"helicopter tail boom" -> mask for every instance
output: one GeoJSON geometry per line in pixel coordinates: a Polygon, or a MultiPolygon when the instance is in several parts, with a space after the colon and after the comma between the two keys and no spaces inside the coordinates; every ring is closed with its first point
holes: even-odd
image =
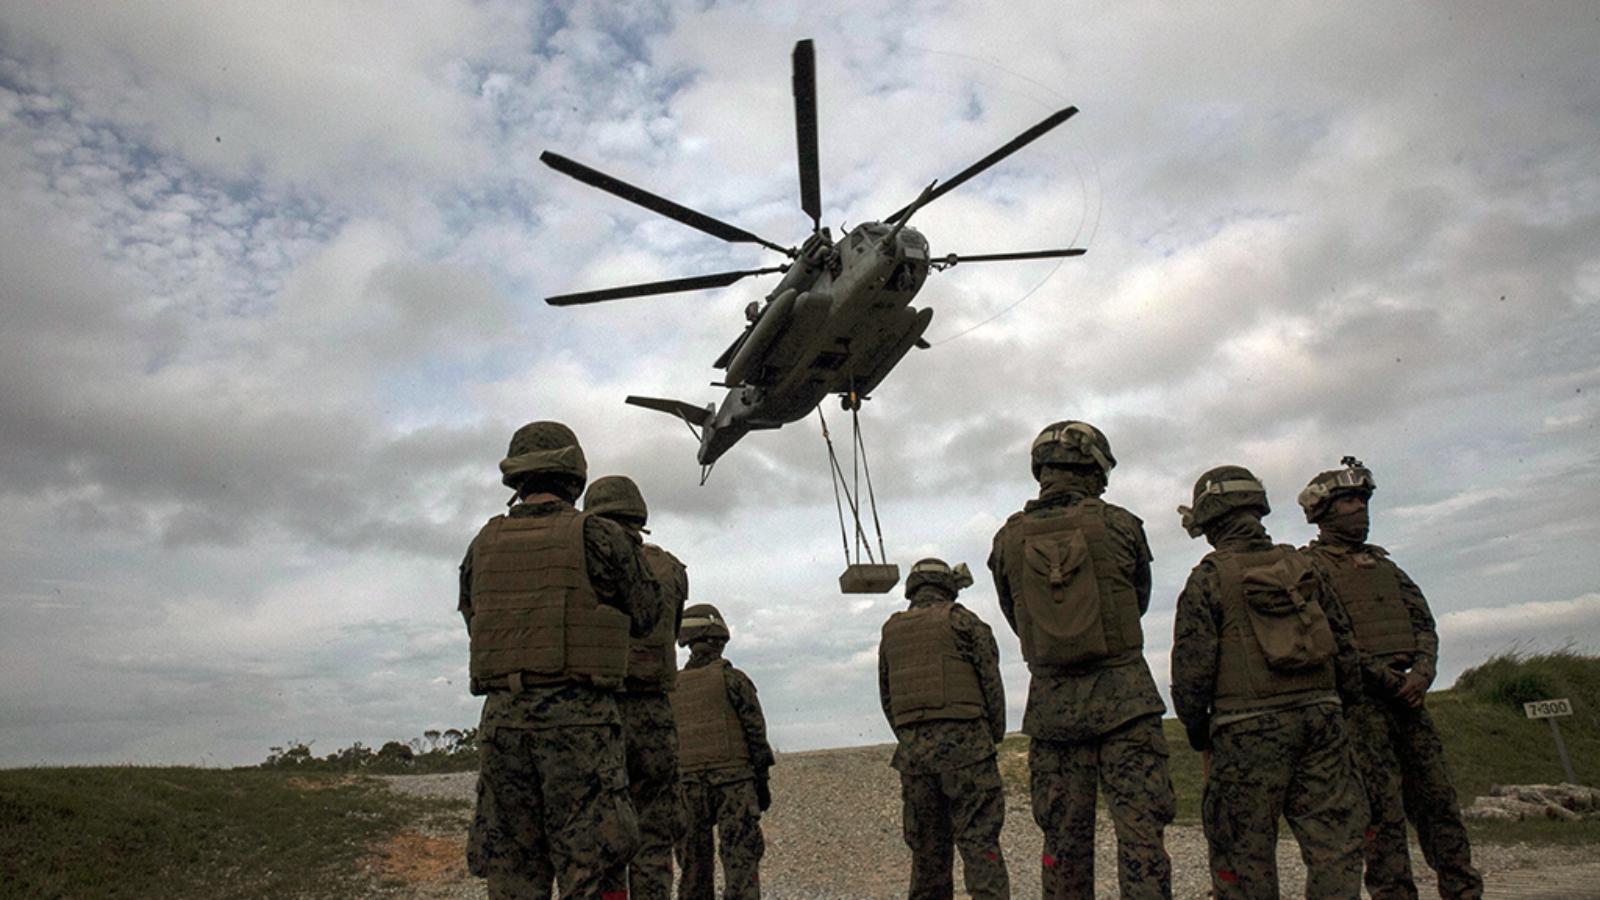
{"type": "Polygon", "coordinates": [[[702,407],[683,401],[661,398],[627,396],[625,403],[670,414],[685,422],[700,443],[697,459],[702,466],[709,467],[751,429],[750,420],[735,416],[733,404],[725,404],[721,417],[714,403],[702,407]]]}

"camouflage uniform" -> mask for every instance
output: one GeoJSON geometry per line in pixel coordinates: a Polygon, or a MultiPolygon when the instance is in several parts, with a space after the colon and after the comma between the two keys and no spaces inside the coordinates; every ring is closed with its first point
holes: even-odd
{"type": "MultiPolygon", "coordinates": [[[[646,683],[630,676],[617,698],[622,719],[629,792],[640,821],[641,845],[627,868],[628,895],[636,900],[670,900],[673,878],[673,848],[686,832],[687,814],[678,763],[678,734],[669,696],[660,684],[646,683]]],[[[646,544],[644,553],[659,581],[665,616],[673,619],[673,636],[689,590],[684,565],[665,550],[646,544]]]]}
{"type": "Polygon", "coordinates": [[[1005,817],[1004,795],[995,748],[1006,732],[1004,690],[999,671],[997,644],[990,627],[937,586],[923,585],[912,592],[911,611],[947,609],[956,652],[973,668],[982,702],[971,718],[946,717],[949,713],[897,725],[891,691],[891,668],[886,646],[892,638],[887,630],[879,651],[879,690],[881,706],[899,741],[891,765],[901,774],[904,839],[912,854],[910,900],[950,900],[953,896],[953,853],[960,847],[967,893],[975,900],[1009,900],[1009,879],[999,840],[1005,817]]]}
{"type": "Polygon", "coordinates": [[[1210,850],[1214,896],[1220,900],[1279,897],[1276,861],[1277,823],[1280,814],[1289,822],[1307,865],[1306,900],[1350,900],[1360,893],[1361,841],[1367,818],[1367,806],[1341,713],[1340,698],[1352,698],[1359,692],[1359,678],[1349,624],[1336,600],[1317,582],[1315,598],[1332,632],[1335,646],[1333,684],[1324,690],[1260,700],[1240,710],[1216,711],[1223,650],[1224,586],[1218,560],[1226,553],[1258,553],[1275,548],[1256,514],[1239,513],[1205,531],[1216,550],[1195,566],[1178,601],[1172,659],[1171,688],[1174,706],[1196,749],[1209,750],[1209,770],[1204,790],[1202,816],[1210,850]]]}
{"type": "MultiPolygon", "coordinates": [[[[766,806],[767,774],[774,760],[755,686],[744,673],[722,661],[722,642],[697,641],[691,645],[691,657],[684,667],[684,672],[722,664],[728,699],[743,734],[747,758],[736,764],[700,769],[685,761],[682,776],[688,815],[688,831],[677,850],[681,875],[678,900],[713,900],[716,859],[720,857],[724,878],[724,900],[760,900],[759,863],[766,849],[759,819],[766,806]]],[[[696,738],[690,732],[694,725],[679,715],[679,735],[685,746],[696,738]]]]}
{"type": "Polygon", "coordinates": [[[675,686],[677,663],[675,647],[688,590],[686,567],[673,554],[654,544],[642,542],[650,511],[636,483],[626,476],[608,475],[592,481],[584,497],[584,511],[615,521],[640,543],[642,556],[658,584],[663,613],[655,629],[644,638],[630,642],[627,673],[617,700],[622,719],[629,793],[639,817],[642,844],[626,869],[604,887],[608,893],[628,893],[637,900],[670,900],[673,877],[672,850],[687,826],[680,778],[676,723],[668,693],[675,686]]]}
{"type": "MultiPolygon", "coordinates": [[[[1175,814],[1175,801],[1168,770],[1168,748],[1159,722],[1166,709],[1141,650],[1130,648],[1104,659],[1070,667],[1029,662],[1031,678],[1022,731],[1031,737],[1029,756],[1031,800],[1035,821],[1043,831],[1042,884],[1045,898],[1094,898],[1094,836],[1097,789],[1105,795],[1118,839],[1118,881],[1122,898],[1170,898],[1172,862],[1164,847],[1164,830],[1175,814]]],[[[1029,602],[1020,584],[1012,584],[1013,561],[1006,557],[1016,531],[1029,522],[1067,515],[1103,490],[1105,480],[1048,468],[1042,474],[1040,497],[1027,503],[995,536],[988,566],[993,574],[1000,607],[1013,631],[1019,631],[1019,605],[1029,602]]],[[[1151,556],[1140,519],[1125,509],[1105,503],[1103,516],[1120,578],[1133,589],[1128,599],[1137,609],[1103,611],[1137,621],[1149,608],[1151,556]]],[[[1131,636],[1141,647],[1143,635],[1131,636]]]]}
{"type": "MultiPolygon", "coordinates": [[[[602,897],[601,880],[629,859],[639,843],[638,821],[628,798],[620,731],[622,722],[612,688],[581,680],[525,684],[516,692],[505,678],[481,684],[474,680],[474,692],[486,694],[478,732],[483,742],[476,815],[469,830],[467,852],[469,871],[487,879],[491,898],[548,899],[552,880],[558,881],[561,898],[602,897]]],[[[661,612],[653,578],[646,572],[633,539],[614,523],[592,516],[583,523],[582,538],[588,579],[600,601],[631,616],[630,634],[641,637],[654,627],[661,612]]],[[[570,503],[554,499],[517,505],[506,514],[509,519],[550,516],[572,511],[570,503]]],[[[474,613],[472,598],[474,552],[470,548],[461,568],[459,610],[471,629],[474,613]]]]}
{"type": "MultiPolygon", "coordinates": [[[[1373,900],[1415,900],[1419,896],[1412,876],[1405,824],[1408,817],[1414,825],[1425,860],[1436,872],[1439,895],[1447,900],[1477,900],[1483,896],[1483,876],[1472,866],[1470,846],[1440,737],[1425,706],[1412,707],[1398,696],[1408,671],[1424,680],[1423,692],[1436,676],[1438,640],[1433,617],[1421,590],[1380,548],[1366,543],[1342,540],[1326,532],[1306,548],[1307,555],[1345,602],[1359,641],[1366,621],[1356,616],[1377,614],[1377,604],[1397,602],[1402,608],[1389,613],[1400,622],[1410,622],[1410,632],[1397,652],[1362,654],[1364,693],[1360,700],[1346,709],[1346,719],[1366,787],[1372,818],[1365,845],[1366,885],[1373,900]],[[1352,603],[1362,569],[1374,570],[1394,587],[1394,593],[1372,603],[1352,603]]],[[[1386,648],[1376,639],[1365,642],[1376,650],[1386,648]]]]}

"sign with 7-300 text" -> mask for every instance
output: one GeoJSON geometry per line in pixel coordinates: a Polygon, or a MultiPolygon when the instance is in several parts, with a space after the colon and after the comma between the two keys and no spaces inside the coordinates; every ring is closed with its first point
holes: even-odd
{"type": "Polygon", "coordinates": [[[1572,714],[1571,704],[1568,699],[1558,699],[1537,701],[1524,703],[1524,707],[1527,717],[1531,719],[1548,718],[1559,716],[1567,716],[1572,714]]]}

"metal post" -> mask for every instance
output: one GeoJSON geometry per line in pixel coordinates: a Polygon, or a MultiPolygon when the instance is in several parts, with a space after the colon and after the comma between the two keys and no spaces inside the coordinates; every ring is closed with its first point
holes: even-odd
{"type": "Polygon", "coordinates": [[[1560,733],[1559,725],[1555,716],[1548,719],[1564,769],[1566,782],[1574,785],[1578,783],[1560,733]]]}

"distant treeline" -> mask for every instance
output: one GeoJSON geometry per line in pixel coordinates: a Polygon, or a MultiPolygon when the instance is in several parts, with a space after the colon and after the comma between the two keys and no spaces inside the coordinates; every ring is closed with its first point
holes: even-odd
{"type": "Polygon", "coordinates": [[[273,746],[260,768],[342,772],[361,771],[377,774],[422,774],[467,771],[475,771],[480,763],[477,728],[453,729],[429,730],[408,742],[388,741],[376,750],[357,742],[320,758],[311,751],[312,742],[292,741],[285,746],[273,746]]]}
{"type": "MultiPolygon", "coordinates": [[[[1546,653],[1524,653],[1513,648],[1461,674],[1451,689],[1430,694],[1430,708],[1447,734],[1447,750],[1467,798],[1488,790],[1489,783],[1522,780],[1553,780],[1560,772],[1546,727],[1529,725],[1521,705],[1528,701],[1569,698],[1574,712],[1560,723],[1580,772],[1588,771],[1600,742],[1600,657],[1586,656],[1568,648],[1546,653]]],[[[293,741],[283,747],[274,746],[260,768],[339,772],[361,771],[377,774],[419,774],[476,771],[480,760],[477,729],[429,730],[408,742],[390,741],[375,750],[359,742],[321,757],[312,753],[311,742],[293,741]]]]}

